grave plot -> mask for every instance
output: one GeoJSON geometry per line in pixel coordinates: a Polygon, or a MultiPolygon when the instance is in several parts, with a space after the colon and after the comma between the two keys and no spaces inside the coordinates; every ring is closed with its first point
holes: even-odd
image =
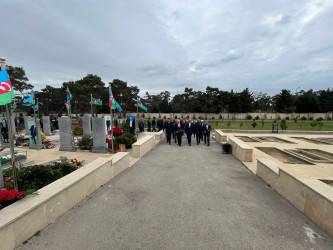
{"type": "Polygon", "coordinates": [[[297,137],[289,137],[291,138],[301,140],[308,142],[315,143],[313,144],[318,144],[333,145],[333,138],[313,138],[297,137]]]}
{"type": "Polygon", "coordinates": [[[252,137],[254,140],[262,142],[272,142],[285,143],[294,144],[296,143],[286,140],[276,137],[272,136],[261,136],[259,137],[252,137]]]}
{"type": "Polygon", "coordinates": [[[292,149],[290,150],[286,150],[286,152],[290,153],[308,161],[310,161],[314,163],[333,163],[333,154],[320,150],[316,149],[292,149]]]}
{"type": "Polygon", "coordinates": [[[299,164],[310,165],[314,165],[312,162],[305,160],[296,156],[285,151],[283,151],[274,147],[255,147],[259,150],[282,162],[288,164],[299,164]]]}
{"type": "Polygon", "coordinates": [[[254,139],[254,138],[247,136],[236,136],[236,137],[245,142],[261,142],[259,141],[254,139]]]}

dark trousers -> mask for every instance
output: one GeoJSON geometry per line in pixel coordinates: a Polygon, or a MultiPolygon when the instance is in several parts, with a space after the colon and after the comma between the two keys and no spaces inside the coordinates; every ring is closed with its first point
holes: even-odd
{"type": "Polygon", "coordinates": [[[188,144],[191,145],[191,141],[192,133],[188,132],[187,135],[188,144]]]}
{"type": "Polygon", "coordinates": [[[146,131],[151,132],[151,127],[148,127],[148,130],[146,131]]]}
{"type": "Polygon", "coordinates": [[[171,133],[170,133],[168,134],[167,135],[167,143],[171,144],[171,133]]]}
{"type": "Polygon", "coordinates": [[[182,138],[182,134],[180,133],[175,134],[177,135],[177,137],[178,145],[181,146],[182,138]]]}
{"type": "Polygon", "coordinates": [[[197,133],[196,136],[196,140],[198,145],[200,143],[201,135],[201,133],[197,133]]]}
{"type": "Polygon", "coordinates": [[[152,127],[152,131],[155,132],[156,132],[156,126],[154,124],[152,127]]]}
{"type": "Polygon", "coordinates": [[[134,134],[134,128],[130,128],[130,134],[134,134]]]}
{"type": "Polygon", "coordinates": [[[210,145],[210,133],[204,133],[204,139],[205,145],[207,142],[207,145],[210,145]]]}
{"type": "Polygon", "coordinates": [[[176,142],[176,138],[177,140],[176,133],[174,132],[172,133],[175,144],[176,142]]]}

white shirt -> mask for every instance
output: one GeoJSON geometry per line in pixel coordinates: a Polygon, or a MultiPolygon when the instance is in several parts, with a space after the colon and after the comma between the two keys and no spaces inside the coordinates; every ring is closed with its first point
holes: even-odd
{"type": "Polygon", "coordinates": [[[130,127],[132,127],[132,120],[130,120],[130,127]]]}
{"type": "Polygon", "coordinates": [[[180,128],[180,124],[178,124],[178,128],[180,128]]]}
{"type": "Polygon", "coordinates": [[[191,127],[191,123],[189,123],[189,129],[191,127]]]}
{"type": "Polygon", "coordinates": [[[206,128],[208,132],[208,125],[206,125],[206,128]]]}

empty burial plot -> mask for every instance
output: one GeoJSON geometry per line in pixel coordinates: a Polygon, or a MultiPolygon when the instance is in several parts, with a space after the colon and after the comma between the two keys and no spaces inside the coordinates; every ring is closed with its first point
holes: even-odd
{"type": "Polygon", "coordinates": [[[316,149],[301,149],[304,151],[314,154],[319,156],[333,161],[333,154],[322,150],[316,149]]]}
{"type": "Polygon", "coordinates": [[[255,147],[259,150],[271,156],[284,163],[289,164],[299,164],[310,165],[314,165],[314,164],[304,160],[286,152],[281,150],[274,147],[255,147]]]}
{"type": "Polygon", "coordinates": [[[272,142],[285,143],[294,144],[296,143],[286,140],[276,137],[272,136],[264,136],[262,137],[253,137],[253,139],[258,140],[264,142],[272,142]]]}
{"type": "Polygon", "coordinates": [[[245,142],[261,142],[259,141],[254,139],[248,136],[236,136],[236,137],[245,142]]]}
{"type": "Polygon", "coordinates": [[[321,140],[325,138],[313,138],[297,137],[292,137],[290,138],[297,139],[309,142],[316,144],[322,144],[331,145],[333,144],[333,140],[332,142],[323,140],[321,140]]]}

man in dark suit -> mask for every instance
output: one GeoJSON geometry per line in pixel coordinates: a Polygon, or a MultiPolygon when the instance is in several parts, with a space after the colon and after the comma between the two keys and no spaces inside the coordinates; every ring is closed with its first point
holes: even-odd
{"type": "Polygon", "coordinates": [[[194,124],[193,124],[191,119],[189,119],[185,126],[185,131],[187,135],[187,138],[189,146],[191,146],[191,138],[194,131],[194,124]]]}
{"type": "Polygon", "coordinates": [[[182,138],[184,130],[184,126],[182,123],[181,124],[179,119],[177,119],[174,127],[175,129],[177,139],[179,147],[180,145],[181,147],[182,138]]]}
{"type": "Polygon", "coordinates": [[[200,141],[202,133],[202,127],[200,119],[198,119],[195,125],[195,130],[196,136],[197,146],[200,142],[200,141]]]}
{"type": "Polygon", "coordinates": [[[168,142],[170,146],[171,143],[171,135],[173,131],[173,126],[170,120],[170,118],[168,118],[165,124],[165,131],[167,139],[167,144],[168,142]]]}
{"type": "Polygon", "coordinates": [[[206,125],[203,126],[203,132],[205,145],[207,142],[207,146],[210,146],[210,136],[211,126],[208,121],[206,121],[206,125]]]}
{"type": "Polygon", "coordinates": [[[172,139],[173,137],[175,144],[177,141],[176,142],[177,139],[175,126],[176,124],[176,120],[173,118],[171,121],[171,122],[173,126],[172,139]]]}

